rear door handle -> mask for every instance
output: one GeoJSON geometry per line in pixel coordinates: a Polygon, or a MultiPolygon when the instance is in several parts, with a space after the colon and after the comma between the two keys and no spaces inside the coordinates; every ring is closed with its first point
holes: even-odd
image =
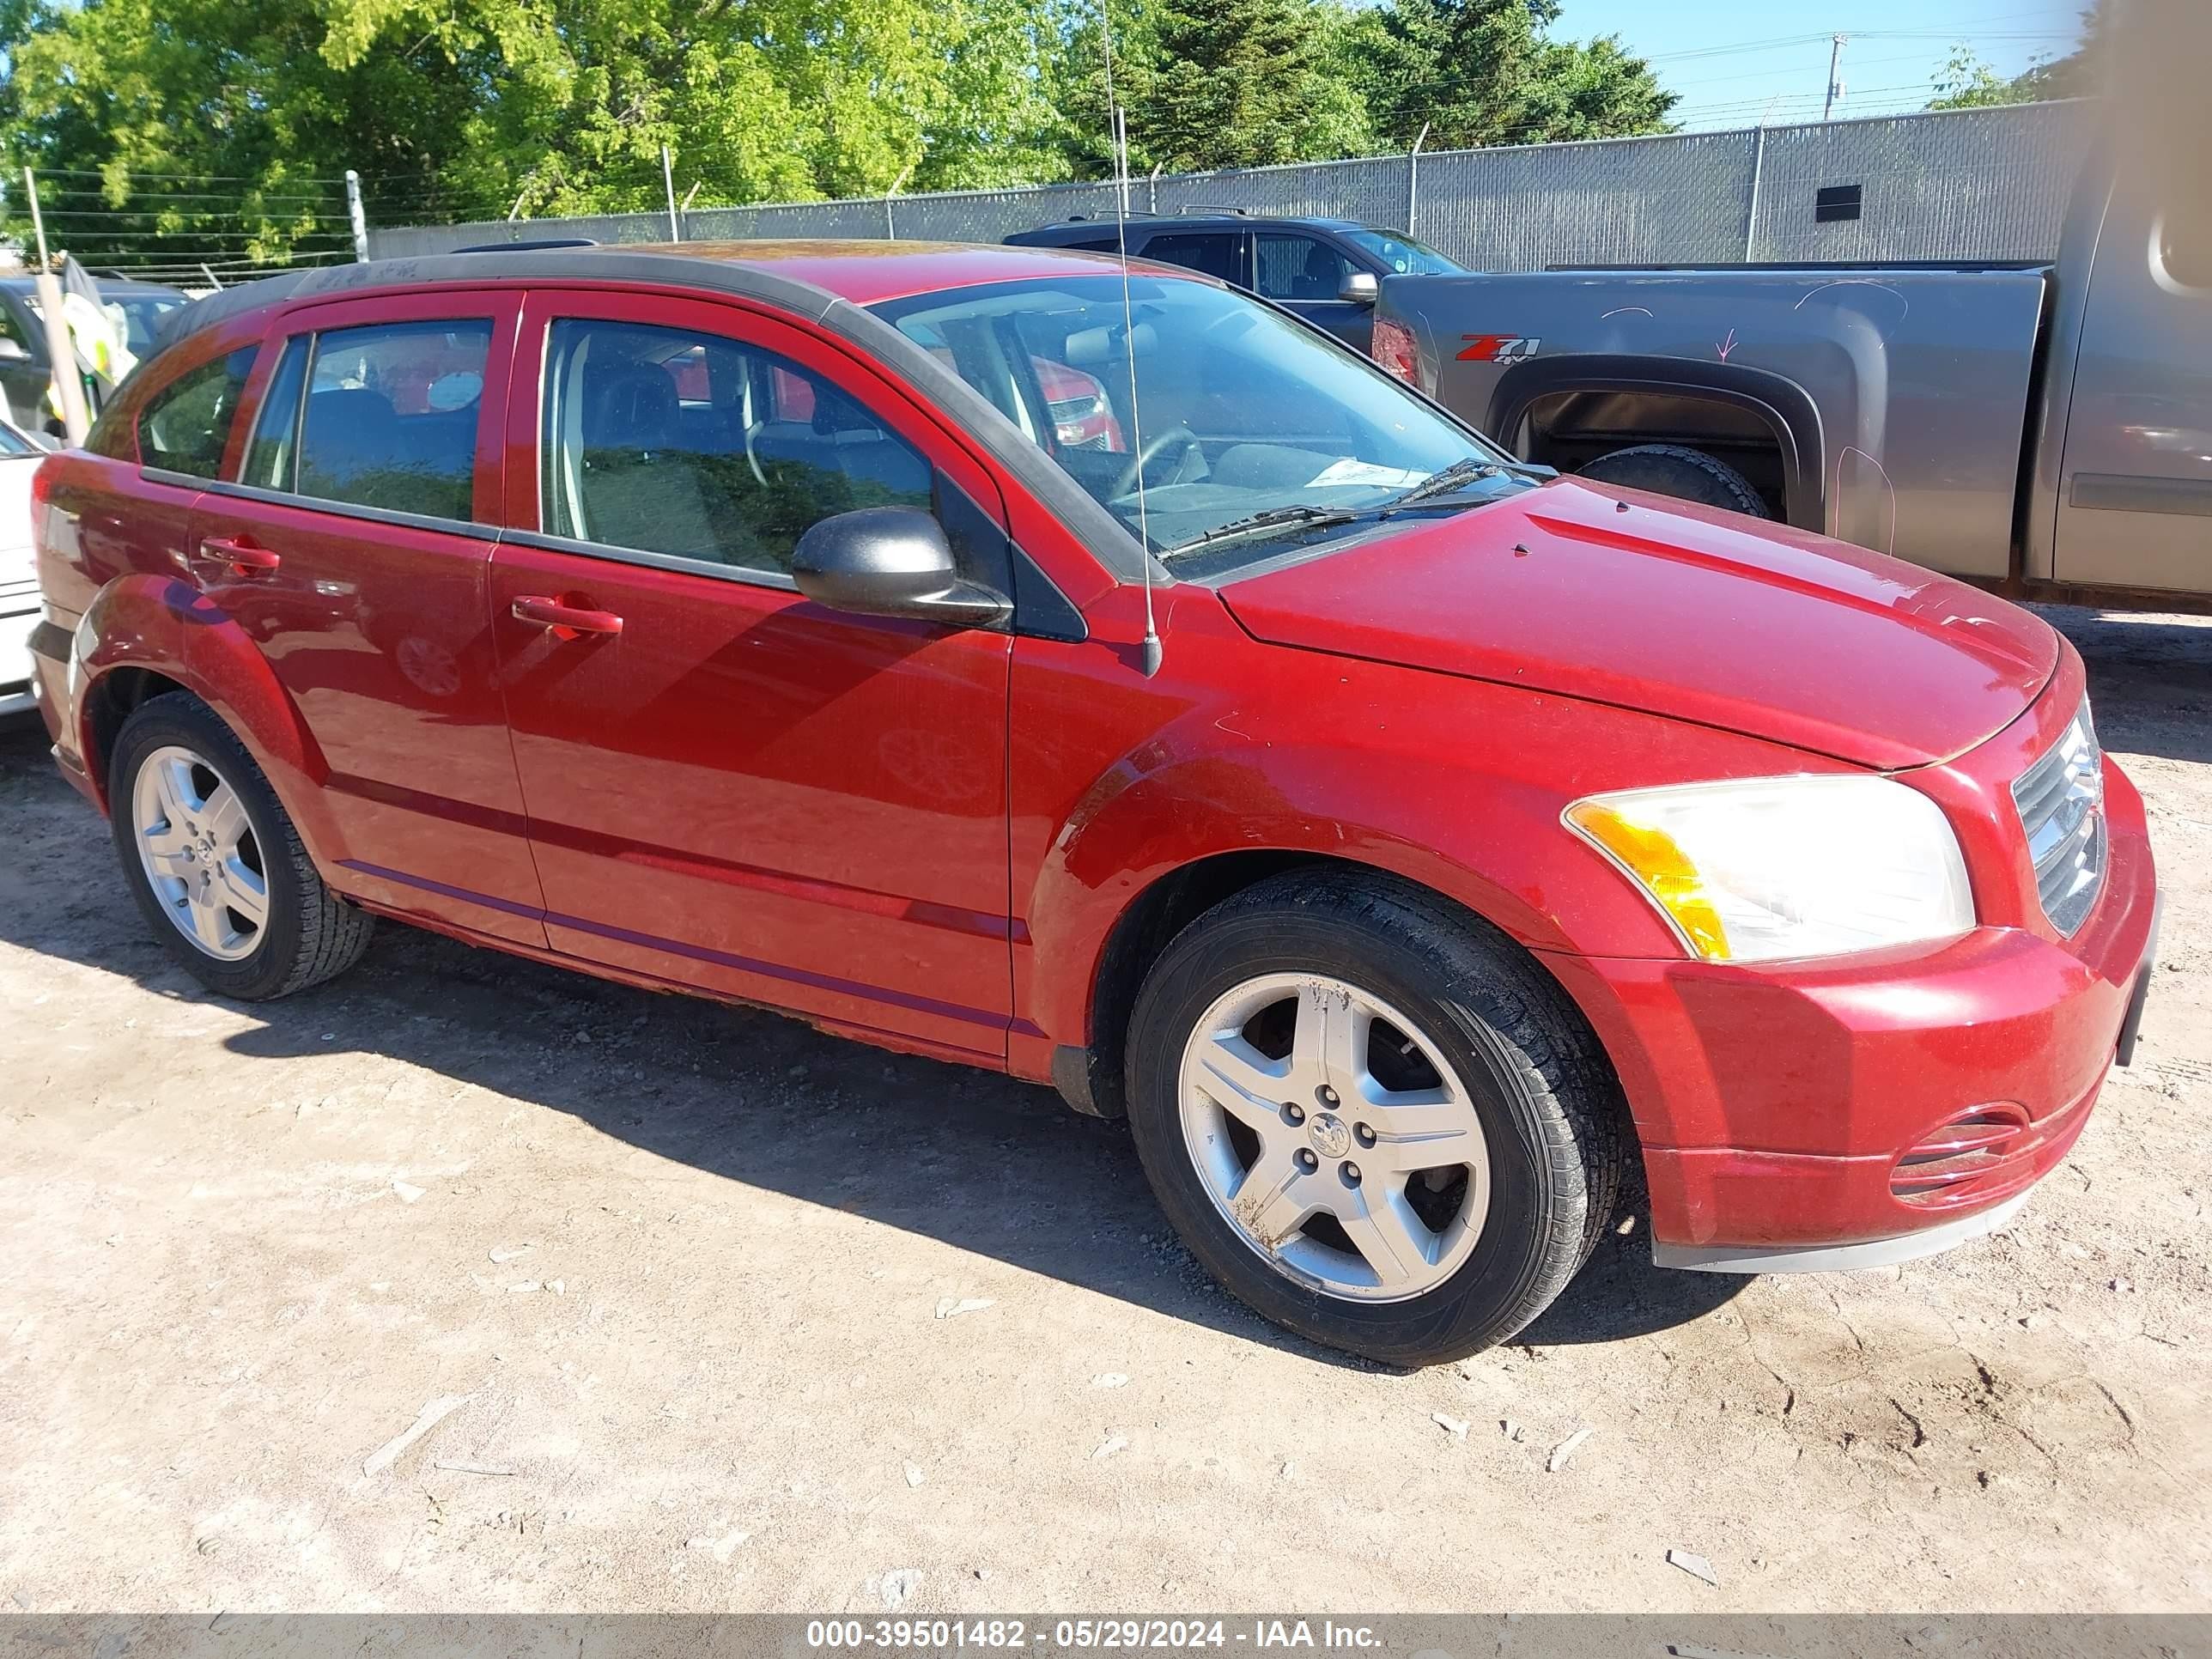
{"type": "Polygon", "coordinates": [[[618,635],[622,631],[624,619],[612,612],[573,605],[550,597],[521,596],[514,599],[510,611],[516,619],[545,628],[561,640],[573,640],[587,635],[618,635]]]}
{"type": "Polygon", "coordinates": [[[277,553],[258,546],[241,537],[210,537],[200,541],[199,552],[204,558],[226,565],[233,574],[244,579],[272,574],[280,568],[281,557],[277,553]]]}

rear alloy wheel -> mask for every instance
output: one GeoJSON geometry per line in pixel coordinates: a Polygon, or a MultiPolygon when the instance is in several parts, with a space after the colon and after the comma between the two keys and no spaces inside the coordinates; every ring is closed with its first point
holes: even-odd
{"type": "Polygon", "coordinates": [[[1331,870],[1289,872],[1222,902],[1171,941],[1139,992],[1127,1053],[1130,1127],[1156,1195],[1188,1245],[1230,1290],[1265,1316],[1313,1340],[1395,1364],[1424,1364],[1456,1358],[1513,1335],[1553,1301],[1584,1261],[1612,1216],[1625,1173],[1622,1105],[1609,1065],[1579,1013],[1526,951],[1434,895],[1381,876],[1331,870]]]}
{"type": "Polygon", "coordinates": [[[205,757],[188,748],[170,744],[149,752],[139,766],[131,803],[132,826],[146,878],[163,915],[195,948],[218,961],[236,962],[249,957],[259,943],[269,916],[268,884],[260,848],[240,796],[205,757]]]}
{"type": "Polygon", "coordinates": [[[179,963],[213,991],[246,1001],[277,998],[332,976],[358,960],[373,931],[373,919],[328,890],[252,756],[210,708],[189,694],[171,694],[144,702],[126,719],[113,744],[109,793],[111,824],[127,884],[148,919],[179,963]]]}

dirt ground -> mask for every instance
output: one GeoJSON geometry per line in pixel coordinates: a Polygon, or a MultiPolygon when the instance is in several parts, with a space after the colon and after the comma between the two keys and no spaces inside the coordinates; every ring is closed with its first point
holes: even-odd
{"type": "Polygon", "coordinates": [[[1862,1275],[1747,1279],[1656,1273],[1638,1234],[1615,1239],[1522,1342],[1454,1367],[1395,1375],[1280,1335],[1214,1290],[1166,1232],[1120,1131],[1071,1116],[1048,1091],[843,1043],[781,1018],[614,988],[388,926],[353,976],[256,1010],[211,1001],[167,964],[115,878],[105,836],[21,727],[0,744],[0,1597],[32,1611],[716,1609],[1122,1612],[1148,1609],[2202,1610],[2212,1607],[2212,1285],[2206,1204],[2212,1173],[2212,622],[2057,613],[2089,660],[2101,733],[2148,795],[2168,899],[2160,967],[2137,1065],[2113,1080],[2075,1153],[2008,1231],[1932,1261],[1862,1275]],[[1670,1548],[1706,1557],[1717,1586],[1667,1563],[1670,1548]]]}

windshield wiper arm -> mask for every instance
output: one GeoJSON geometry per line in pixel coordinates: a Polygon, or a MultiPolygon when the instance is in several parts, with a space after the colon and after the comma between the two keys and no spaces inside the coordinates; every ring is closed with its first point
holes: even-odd
{"type": "Polygon", "coordinates": [[[1503,475],[1540,482],[1556,476],[1555,469],[1468,455],[1451,464],[1382,504],[1382,511],[1391,511],[1448,495],[1483,477],[1503,475]]]}
{"type": "Polygon", "coordinates": [[[1306,527],[1354,522],[1372,514],[1373,510],[1322,507],[1312,504],[1293,503],[1269,509],[1221,525],[1168,549],[1160,556],[1171,557],[1200,546],[1271,529],[1289,526],[1306,527]]]}

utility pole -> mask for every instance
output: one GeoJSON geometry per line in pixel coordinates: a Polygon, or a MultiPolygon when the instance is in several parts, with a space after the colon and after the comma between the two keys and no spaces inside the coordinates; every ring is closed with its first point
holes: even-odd
{"type": "Polygon", "coordinates": [[[90,423],[73,335],[64,311],[64,301],[60,283],[52,274],[33,170],[27,166],[22,173],[39,252],[35,284],[52,371],[52,381],[59,405],[65,434],[70,446],[82,446],[90,423]]]}
{"type": "Polygon", "coordinates": [[[1847,34],[1838,33],[1832,36],[1832,52],[1822,120],[1829,119],[1835,102],[1844,94],[1845,89],[1840,79],[1840,59],[1849,38],[1847,34]]]}
{"type": "Polygon", "coordinates": [[[349,220],[356,261],[366,262],[370,258],[364,206],[359,176],[356,171],[348,168],[343,175],[347,198],[349,220]]]}
{"type": "Polygon", "coordinates": [[[1418,163],[1420,152],[1430,130],[1430,123],[1424,122],[1409,153],[1407,220],[1407,231],[1409,237],[1415,235],[1418,200],[1418,163]]]}
{"type": "Polygon", "coordinates": [[[679,242],[683,240],[678,208],[672,182],[672,158],[669,147],[664,143],[660,148],[660,155],[663,166],[665,187],[669,219],[670,240],[673,242],[679,242]]]}

